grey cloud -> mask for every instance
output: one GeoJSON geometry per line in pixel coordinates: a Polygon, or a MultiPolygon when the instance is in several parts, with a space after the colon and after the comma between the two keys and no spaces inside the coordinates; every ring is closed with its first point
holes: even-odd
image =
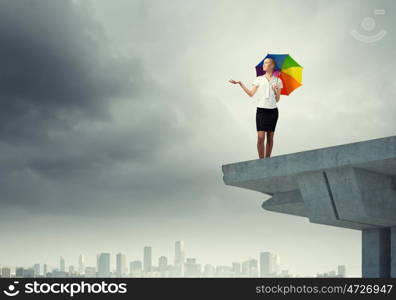
{"type": "Polygon", "coordinates": [[[75,122],[75,118],[107,118],[107,108],[112,98],[131,94],[133,89],[130,80],[134,70],[132,60],[114,58],[102,27],[84,10],[81,10],[70,1],[53,1],[33,0],[11,1],[0,1],[0,63],[1,67],[0,90],[0,102],[2,106],[0,120],[0,136],[2,140],[16,141],[44,139],[49,129],[59,127],[70,126],[75,122]]]}
{"type": "MultiPolygon", "coordinates": [[[[194,199],[198,191],[211,179],[203,177],[199,183],[194,179],[205,171],[206,162],[196,159],[189,161],[188,152],[179,149],[190,140],[193,129],[189,124],[204,123],[209,116],[209,109],[201,106],[203,100],[193,94],[198,91],[192,87],[185,86],[182,94],[163,86],[150,76],[152,71],[143,66],[137,53],[125,55],[112,45],[103,28],[94,18],[90,7],[77,5],[70,1],[34,1],[2,1],[0,5],[1,10],[0,33],[5,38],[1,40],[0,60],[3,70],[1,80],[0,100],[2,104],[0,123],[0,136],[2,160],[0,187],[4,193],[1,202],[5,205],[15,205],[32,212],[58,214],[105,214],[111,208],[117,207],[115,214],[130,213],[122,207],[133,207],[132,214],[158,207],[157,203],[161,197],[160,207],[178,213],[177,207],[192,205],[180,199],[194,199]],[[175,159],[167,154],[170,147],[175,147],[174,155],[185,152],[173,165],[163,159],[175,159]]],[[[195,212],[204,207],[204,202],[194,201],[195,212]]]]}

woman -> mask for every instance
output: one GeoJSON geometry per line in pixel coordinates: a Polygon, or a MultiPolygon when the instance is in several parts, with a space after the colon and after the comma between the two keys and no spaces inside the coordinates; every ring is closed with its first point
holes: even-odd
{"type": "Polygon", "coordinates": [[[259,158],[270,157],[272,152],[274,135],[275,130],[278,118],[278,112],[277,103],[280,99],[280,92],[283,86],[281,78],[274,76],[275,62],[272,58],[265,58],[263,65],[264,75],[256,77],[252,84],[254,85],[250,91],[241,81],[232,80],[228,81],[233,84],[239,84],[249,97],[255,96],[257,90],[260,89],[257,105],[256,116],[256,127],[258,136],[257,141],[257,147],[259,158]],[[265,142],[265,138],[267,138],[266,149],[264,146],[265,142]]]}

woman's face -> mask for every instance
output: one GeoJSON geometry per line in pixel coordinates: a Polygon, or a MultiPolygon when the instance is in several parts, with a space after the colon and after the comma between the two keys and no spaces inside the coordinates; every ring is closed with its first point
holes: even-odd
{"type": "Polygon", "coordinates": [[[268,59],[265,59],[263,65],[263,69],[265,72],[270,71],[274,71],[274,62],[270,59],[266,58],[268,59]]]}

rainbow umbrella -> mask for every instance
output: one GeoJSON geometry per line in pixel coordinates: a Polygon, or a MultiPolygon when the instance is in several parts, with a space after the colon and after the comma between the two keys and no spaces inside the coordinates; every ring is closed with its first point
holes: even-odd
{"type": "Polygon", "coordinates": [[[288,95],[297,88],[302,85],[302,71],[303,67],[298,64],[289,54],[267,54],[263,60],[255,67],[257,76],[264,75],[263,67],[263,63],[266,58],[272,58],[276,64],[274,72],[274,75],[280,78],[283,83],[283,87],[281,91],[281,95],[288,95]]]}

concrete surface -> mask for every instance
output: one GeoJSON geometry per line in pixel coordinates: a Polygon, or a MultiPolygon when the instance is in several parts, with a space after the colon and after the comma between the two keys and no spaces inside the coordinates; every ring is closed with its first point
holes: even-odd
{"type": "Polygon", "coordinates": [[[362,273],[364,277],[383,277],[396,276],[396,262],[393,258],[396,250],[396,136],[382,138],[272,157],[222,165],[224,183],[229,185],[261,192],[272,197],[262,203],[262,208],[271,211],[306,217],[313,223],[362,230],[363,254],[363,268],[362,273]],[[388,255],[384,249],[389,249],[388,255]]]}

